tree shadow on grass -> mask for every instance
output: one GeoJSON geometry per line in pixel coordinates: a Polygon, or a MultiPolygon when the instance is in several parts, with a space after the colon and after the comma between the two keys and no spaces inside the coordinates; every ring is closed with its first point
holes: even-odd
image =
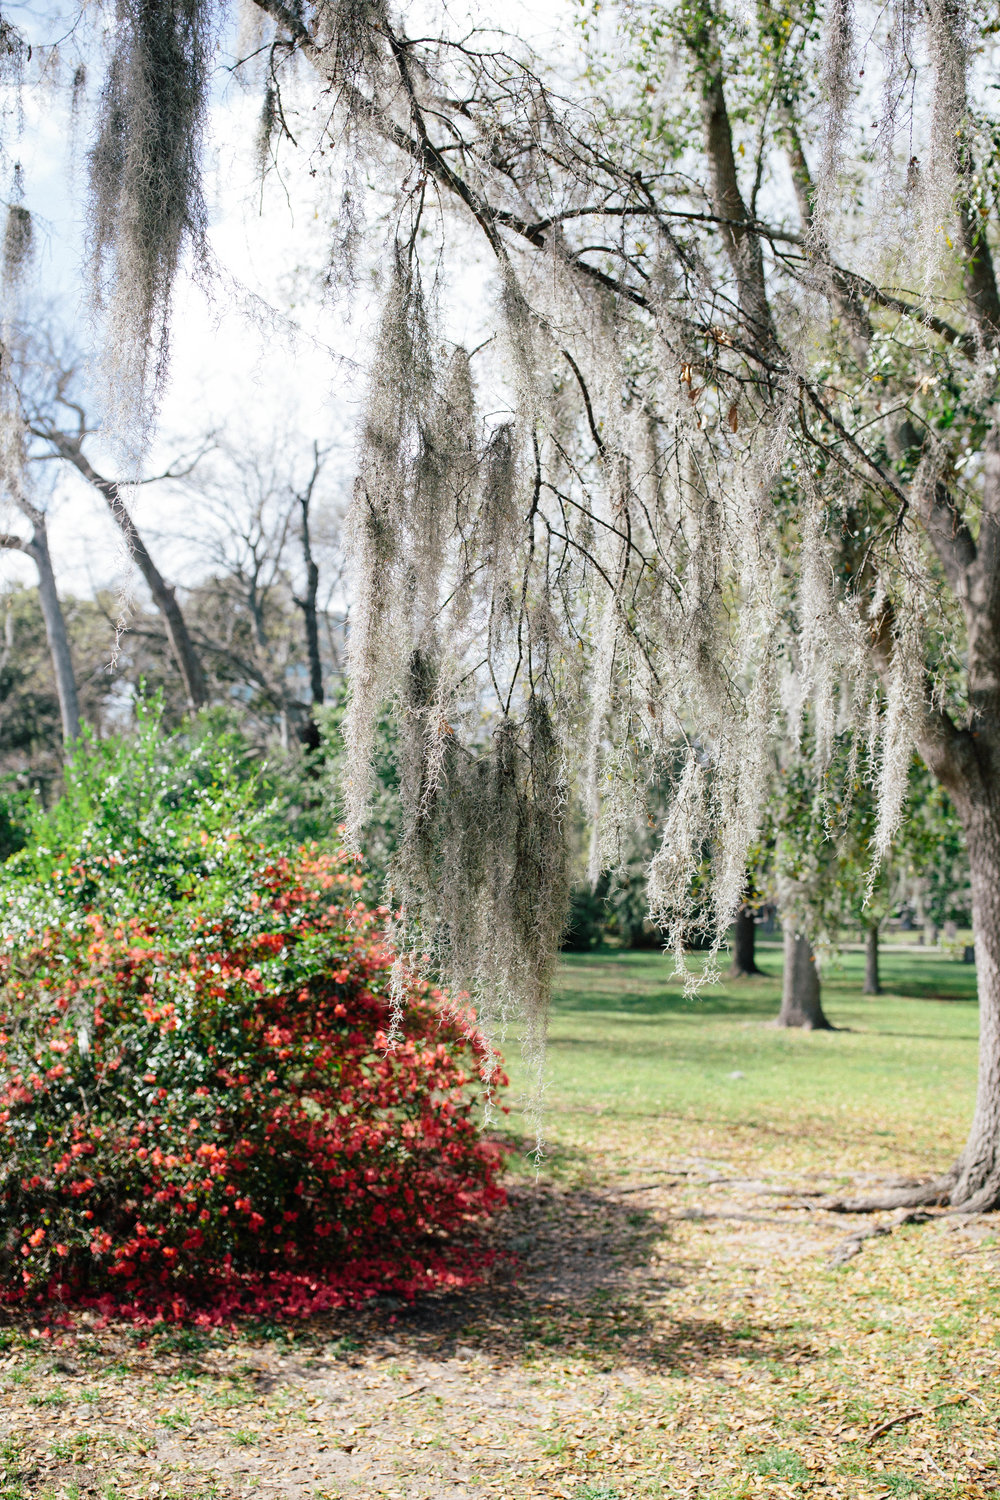
{"type": "MultiPolygon", "coordinates": [[[[582,1361],[596,1373],[658,1375],[718,1374],[721,1363],[735,1360],[760,1362],[775,1370],[811,1363],[817,1353],[795,1328],[779,1320],[751,1321],[735,1307],[732,1318],[680,1315],[665,1302],[689,1276],[688,1250],[672,1253],[672,1223],[621,1189],[545,1182],[511,1183],[509,1208],[498,1217],[489,1241],[497,1257],[477,1288],[419,1296],[413,1303],[385,1296],[363,1307],[280,1323],[238,1320],[241,1339],[268,1346],[280,1358],[280,1370],[260,1380],[317,1379],[332,1365],[359,1366],[370,1360],[414,1359],[438,1368],[442,1362],[483,1358],[496,1367],[510,1369],[582,1361]]],[[[71,1357],[92,1368],[118,1359],[124,1367],[159,1374],[218,1374],[236,1330],[232,1328],[131,1327],[112,1321],[108,1327],[83,1329],[71,1357]]],[[[7,1309],[2,1322],[25,1335],[37,1317],[7,1309]]],[[[43,1356],[44,1340],[34,1345],[43,1356]]]]}
{"type": "Polygon", "coordinates": [[[377,1353],[382,1345],[437,1360],[481,1354],[497,1365],[584,1359],[600,1372],[630,1367],[646,1374],[694,1374],[734,1358],[765,1361],[775,1365],[800,1364],[815,1358],[815,1351],[785,1325],[689,1318],[678,1319],[661,1306],[663,1294],[684,1280],[685,1267],[669,1259],[670,1225],[619,1191],[597,1187],[565,1188],[549,1183],[511,1187],[509,1208],[494,1232],[498,1259],[482,1286],[460,1293],[425,1296],[410,1304],[375,1307],[335,1320],[358,1354],[377,1353]]]}
{"type": "Polygon", "coordinates": [[[765,991],[756,978],[739,982],[749,987],[730,992],[722,985],[710,991],[700,991],[696,1000],[683,994],[680,987],[674,990],[655,988],[623,994],[604,988],[587,993],[578,990],[554,994],[552,1012],[562,1018],[573,1014],[628,1017],[632,1021],[640,1020],[656,1023],[675,1016],[685,1019],[723,1018],[732,1016],[748,1019],[768,1019],[773,1015],[778,1002],[773,981],[765,991]]]}

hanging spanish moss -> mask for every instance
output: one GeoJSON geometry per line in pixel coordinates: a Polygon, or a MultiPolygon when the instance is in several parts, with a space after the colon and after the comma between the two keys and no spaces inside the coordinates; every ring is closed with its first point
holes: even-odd
{"type": "Polygon", "coordinates": [[[924,271],[928,286],[950,277],[953,267],[952,241],[962,239],[956,232],[959,199],[962,195],[962,176],[971,168],[968,155],[972,122],[968,114],[967,77],[972,48],[971,15],[961,0],[931,0],[927,14],[926,42],[930,61],[932,91],[926,166],[921,173],[921,210],[924,271]]]}
{"type": "Polygon", "coordinates": [[[868,893],[870,897],[903,817],[913,751],[914,727],[925,701],[925,654],[913,599],[904,595],[896,621],[891,673],[888,684],[882,723],[875,741],[875,786],[877,797],[877,821],[871,849],[871,864],[868,877],[868,893]]]}
{"type": "Polygon", "coordinates": [[[14,376],[15,351],[11,344],[11,329],[8,325],[3,328],[5,333],[2,361],[0,365],[0,487],[5,499],[16,504],[25,491],[26,445],[26,432],[14,376]]]}
{"type": "Polygon", "coordinates": [[[34,240],[33,223],[30,211],[21,203],[12,203],[8,207],[3,240],[3,278],[8,287],[16,285],[21,279],[31,259],[34,240]]]}
{"type": "Polygon", "coordinates": [[[532,1079],[526,1105],[539,1127],[545,1033],[553,965],[569,910],[568,838],[564,820],[567,791],[565,765],[542,697],[533,694],[520,721],[505,716],[476,747],[461,746],[451,725],[441,717],[442,701],[430,665],[418,655],[411,664],[410,691],[405,708],[401,793],[405,831],[391,872],[392,896],[401,908],[398,935],[406,950],[419,941],[427,962],[443,975],[455,994],[471,994],[489,1047],[483,1063],[483,1082],[492,1090],[498,1065],[498,1050],[515,1019],[532,1079]]]}
{"type": "Polygon", "coordinates": [[[338,81],[357,84],[380,73],[383,63],[383,49],[379,44],[379,30],[389,19],[384,0],[318,0],[315,9],[317,38],[325,53],[325,65],[338,81]]]}
{"type": "Polygon", "coordinates": [[[209,0],[117,0],[114,48],[102,90],[96,140],[90,152],[91,228],[97,298],[106,320],[105,359],[109,406],[114,425],[132,448],[141,449],[167,366],[171,298],[183,255],[188,249],[203,268],[206,260],[206,212],[201,183],[201,149],[208,93],[213,8],[209,0]]]}
{"type": "MultiPolygon", "coordinates": [[[[427,318],[419,277],[398,248],[390,268],[388,287],[374,351],[369,399],[360,439],[360,459],[350,520],[354,555],[354,591],[360,610],[350,638],[350,694],[344,728],[350,767],[345,789],[345,817],[348,843],[360,851],[372,789],[372,762],[377,724],[384,703],[398,689],[407,638],[403,555],[408,501],[420,443],[420,426],[430,391],[431,372],[427,318]]],[[[429,491],[426,484],[418,491],[425,500],[429,491]]]]}
{"type": "Polygon", "coordinates": [[[268,83],[265,90],[258,123],[255,151],[256,164],[258,174],[263,177],[271,161],[273,144],[278,125],[277,93],[272,84],[268,83]]]}
{"type": "Polygon", "coordinates": [[[23,79],[24,70],[29,54],[29,46],[22,35],[6,16],[0,14],[0,82],[19,84],[23,79]]]}
{"type": "Polygon", "coordinates": [[[831,0],[825,15],[825,28],[821,75],[821,83],[826,103],[826,117],[823,134],[823,153],[820,171],[820,216],[824,221],[838,199],[837,180],[842,169],[844,145],[848,130],[853,99],[854,45],[854,8],[852,0],[831,0]]]}
{"type": "Polygon", "coordinates": [[[524,1018],[522,1042],[536,1075],[534,1104],[537,1109],[550,977],[568,906],[568,838],[563,816],[568,776],[553,724],[543,642],[537,638],[530,672],[516,669],[520,526],[533,480],[518,462],[513,426],[502,422],[490,432],[478,417],[468,358],[460,348],[441,362],[432,352],[431,323],[417,274],[400,247],[394,256],[384,304],[365,418],[353,515],[355,586],[365,608],[350,640],[350,697],[344,730],[351,751],[345,798],[352,835],[363,829],[373,737],[384,703],[395,700],[403,832],[388,880],[401,973],[428,968],[442,975],[454,994],[472,994],[489,1045],[483,1080],[492,1087],[500,1043],[514,1014],[524,1018]],[[485,727],[459,643],[474,636],[481,620],[488,652],[514,672],[505,690],[495,681],[493,727],[485,727]]]}

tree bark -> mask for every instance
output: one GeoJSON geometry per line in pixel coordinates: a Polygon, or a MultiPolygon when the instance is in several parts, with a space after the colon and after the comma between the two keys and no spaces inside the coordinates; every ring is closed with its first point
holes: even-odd
{"type": "Polygon", "coordinates": [[[983,777],[979,782],[978,794],[967,800],[956,798],[967,841],[970,865],[980,1031],[977,1094],[974,1116],[967,1141],[957,1161],[947,1173],[928,1181],[874,1196],[845,1200],[834,1205],[850,1212],[936,1204],[949,1205],[962,1212],[986,1212],[1000,1208],[1000,779],[983,777]]]}
{"type": "Polygon", "coordinates": [[[55,677],[60,711],[65,759],[69,760],[81,729],[78,699],[69,640],[51,561],[44,518],[39,515],[32,517],[33,529],[31,539],[24,544],[24,551],[31,556],[38,570],[40,603],[55,677]]]}
{"type": "Polygon", "coordinates": [[[979,1052],[977,1098],[969,1138],[954,1170],[955,1181],[948,1201],[972,1213],[1000,1207],[1000,786],[993,782],[968,810],[964,821],[970,862],[973,926],[979,1007],[979,1052]]]}
{"type": "Polygon", "coordinates": [[[743,904],[738,910],[736,915],[732,949],[732,962],[728,977],[732,979],[761,974],[755,960],[755,946],[756,922],[754,908],[743,904]]]}
{"type": "Polygon", "coordinates": [[[865,974],[862,994],[876,996],[882,993],[879,974],[879,951],[878,947],[879,929],[878,923],[869,923],[865,930],[865,974]]]}
{"type": "Polygon", "coordinates": [[[832,1029],[822,1009],[819,974],[811,944],[807,936],[798,932],[794,920],[786,918],[784,922],[784,966],[781,1010],[775,1024],[780,1027],[799,1027],[809,1030],[821,1030],[832,1029]]]}

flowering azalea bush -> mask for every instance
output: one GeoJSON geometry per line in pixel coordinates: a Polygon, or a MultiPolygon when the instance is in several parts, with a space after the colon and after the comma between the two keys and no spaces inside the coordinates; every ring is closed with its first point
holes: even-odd
{"type": "MultiPolygon", "coordinates": [[[[383,1292],[405,1295],[474,1276],[484,1254],[468,1231],[502,1201],[499,1149],[479,1136],[474,1116],[480,1042],[471,1013],[448,1006],[431,987],[413,986],[402,1045],[387,1049],[389,954],[381,937],[383,916],[361,904],[353,865],[312,848],[281,857],[260,849],[249,813],[243,826],[207,812],[189,782],[183,796],[149,808],[145,855],[125,854],[108,843],[100,812],[56,855],[41,840],[14,861],[4,894],[5,936],[0,959],[0,1269],[6,1298],[41,1296],[97,1300],[137,1317],[220,1317],[239,1309],[306,1312],[383,1292]]],[[[217,812],[235,789],[206,782],[217,812]]]]}

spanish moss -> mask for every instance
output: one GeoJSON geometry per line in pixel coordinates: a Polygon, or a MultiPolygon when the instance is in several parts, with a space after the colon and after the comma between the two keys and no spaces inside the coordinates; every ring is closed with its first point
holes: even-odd
{"type": "Polygon", "coordinates": [[[167,366],[171,299],[182,257],[188,249],[202,267],[206,262],[206,212],[201,183],[201,156],[211,58],[213,11],[209,0],[117,0],[114,47],[102,91],[97,136],[90,153],[91,231],[97,298],[106,318],[105,355],[109,403],[115,423],[127,444],[140,452],[148,434],[144,429],[155,410],[167,366]]]}

